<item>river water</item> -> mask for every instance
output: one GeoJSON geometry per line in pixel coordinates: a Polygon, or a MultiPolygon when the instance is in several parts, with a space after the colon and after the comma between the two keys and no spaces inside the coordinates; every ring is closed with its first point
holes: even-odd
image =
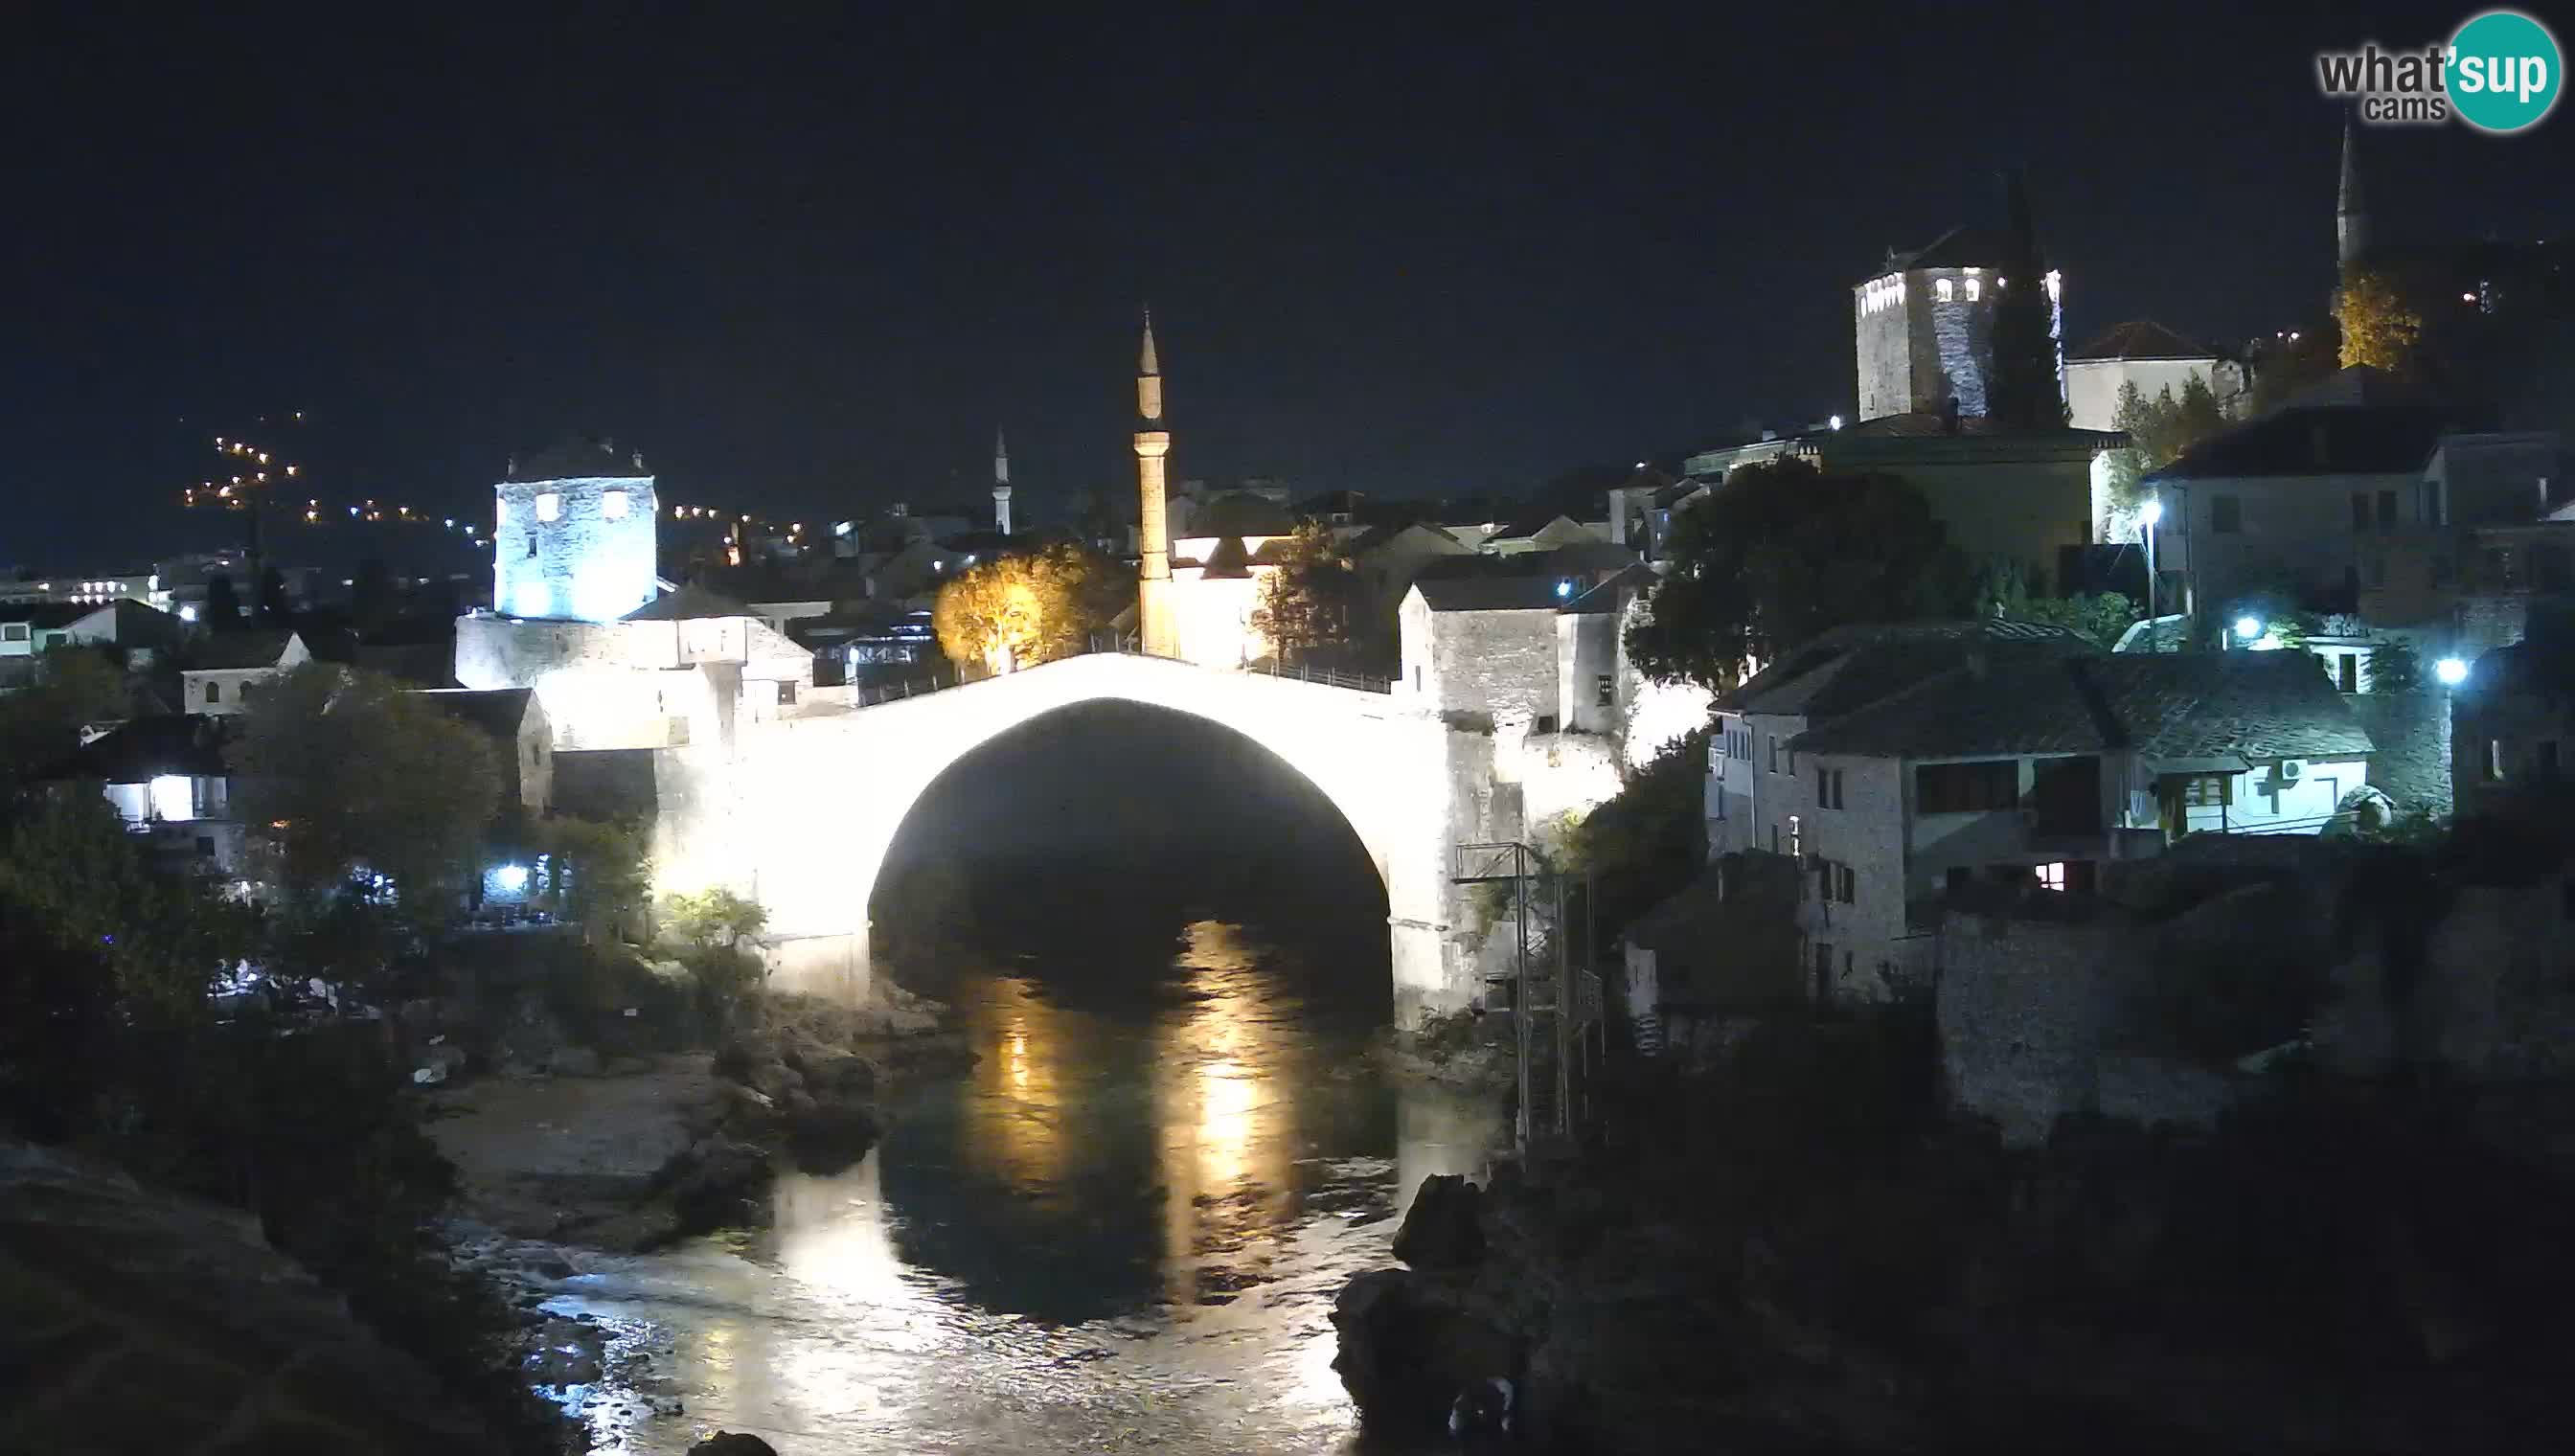
{"type": "Polygon", "coordinates": [[[970,1073],[900,1089],[886,1138],[861,1164],[835,1177],[788,1175],[776,1189],[774,1228],[591,1265],[550,1308],[596,1315],[615,1330],[620,1353],[643,1353],[686,1412],[655,1416],[630,1400],[604,1399],[590,1415],[601,1450],[674,1454],[716,1427],[758,1433],[786,1453],[1355,1451],[1360,1445],[1332,1361],[1331,1299],[1349,1275],[1384,1264],[1405,1197],[1430,1172],[1481,1173],[1502,1129],[1492,1098],[1392,1082],[1364,1054],[1385,1015],[1384,962],[1349,964],[1291,934],[1200,919],[1123,974],[1062,970],[1044,952],[964,971],[945,992],[981,1059],[970,1073]]]}

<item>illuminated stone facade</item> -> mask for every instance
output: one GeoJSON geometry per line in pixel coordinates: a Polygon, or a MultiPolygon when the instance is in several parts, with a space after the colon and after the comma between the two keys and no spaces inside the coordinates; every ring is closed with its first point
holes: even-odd
{"type": "Polygon", "coordinates": [[[653,601],[656,591],[658,505],[653,477],[643,471],[639,455],[629,467],[601,449],[580,448],[546,453],[496,486],[494,609],[519,619],[613,622],[653,601]]]}

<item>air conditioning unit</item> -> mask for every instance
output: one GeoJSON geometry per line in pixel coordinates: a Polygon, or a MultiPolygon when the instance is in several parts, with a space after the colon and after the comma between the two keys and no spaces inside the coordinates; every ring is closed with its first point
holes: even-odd
{"type": "Polygon", "coordinates": [[[2297,782],[2302,774],[2303,764],[2301,760],[2284,759],[2279,762],[2277,769],[2277,776],[2281,782],[2297,782]]]}

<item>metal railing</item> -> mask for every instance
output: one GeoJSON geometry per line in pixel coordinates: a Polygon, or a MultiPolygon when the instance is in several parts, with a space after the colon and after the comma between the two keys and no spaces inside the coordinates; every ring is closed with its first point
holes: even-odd
{"type": "MultiPolygon", "coordinates": [[[[954,669],[934,670],[921,677],[854,686],[853,707],[866,708],[990,681],[1001,674],[954,669]]],[[[1266,666],[1249,666],[1238,671],[1248,675],[1294,681],[1352,691],[1389,696],[1393,690],[1393,680],[1302,666],[1288,668],[1274,662],[1266,666]]],[[[1188,664],[1191,660],[1174,655],[1150,654],[1129,646],[1095,642],[1056,662],[1074,657],[1111,654],[1188,664]]]]}

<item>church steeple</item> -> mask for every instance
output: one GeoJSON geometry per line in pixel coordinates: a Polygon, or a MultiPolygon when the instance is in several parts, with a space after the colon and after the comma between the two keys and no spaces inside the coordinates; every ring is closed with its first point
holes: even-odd
{"type": "Polygon", "coordinates": [[[2346,269],[2359,262],[2369,250],[2369,222],[2360,180],[2356,143],[2356,130],[2353,120],[2347,115],[2342,134],[2340,171],[2336,219],[2338,262],[2346,269]]]}
{"type": "Polygon", "coordinates": [[[1172,439],[1162,423],[1164,407],[1163,384],[1151,315],[1146,309],[1138,361],[1137,392],[1139,418],[1133,445],[1139,461],[1139,633],[1141,650],[1151,656],[1178,657],[1181,652],[1174,609],[1166,501],[1166,460],[1172,439]]]}
{"type": "Polygon", "coordinates": [[[1003,431],[997,427],[994,462],[994,480],[992,495],[995,505],[997,533],[1007,537],[1012,533],[1011,499],[1012,493],[1007,445],[1003,431]]]}

